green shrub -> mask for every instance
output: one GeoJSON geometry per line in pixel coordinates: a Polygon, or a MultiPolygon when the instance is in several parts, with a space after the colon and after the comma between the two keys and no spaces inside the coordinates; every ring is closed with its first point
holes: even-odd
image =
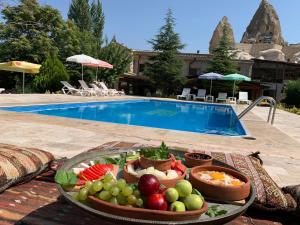
{"type": "Polygon", "coordinates": [[[287,85],[286,92],[286,97],[284,102],[289,106],[295,106],[299,108],[300,106],[300,79],[299,79],[295,81],[289,81],[287,85]]]}
{"type": "Polygon", "coordinates": [[[51,92],[55,92],[61,89],[62,85],[61,85],[60,81],[67,81],[69,80],[69,76],[64,66],[60,60],[59,59],[56,53],[50,53],[45,61],[42,65],[39,75],[36,76],[34,80],[34,85],[35,89],[39,92],[44,93],[47,91],[51,92]]]}

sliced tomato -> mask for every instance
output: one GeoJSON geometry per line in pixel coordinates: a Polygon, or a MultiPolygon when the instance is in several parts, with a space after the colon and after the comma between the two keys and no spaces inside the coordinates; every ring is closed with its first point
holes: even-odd
{"type": "Polygon", "coordinates": [[[84,174],[83,172],[84,171],[80,172],[79,177],[80,179],[85,180],[92,180],[92,176],[91,178],[88,174],[84,174]]]}
{"type": "Polygon", "coordinates": [[[83,172],[84,174],[88,174],[94,178],[98,178],[99,177],[99,173],[95,172],[89,168],[84,171],[83,172]]]}
{"type": "Polygon", "coordinates": [[[176,161],[176,165],[175,165],[174,169],[177,170],[181,171],[183,174],[186,170],[186,166],[182,164],[180,160],[178,161],[176,161]]]}
{"type": "Polygon", "coordinates": [[[113,165],[111,164],[98,164],[94,166],[98,168],[97,169],[101,171],[101,175],[104,175],[108,172],[113,170],[113,165]]]}

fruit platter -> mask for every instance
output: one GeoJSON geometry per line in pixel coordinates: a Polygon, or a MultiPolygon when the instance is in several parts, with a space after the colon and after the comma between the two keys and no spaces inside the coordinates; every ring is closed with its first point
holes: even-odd
{"type": "Polygon", "coordinates": [[[255,190],[248,178],[230,166],[214,159],[210,159],[208,155],[197,153],[187,155],[183,151],[170,149],[163,142],[159,148],[118,148],[99,151],[86,152],[67,160],[57,172],[55,178],[60,193],[71,203],[106,220],[110,220],[129,223],[158,224],[223,224],[232,220],[242,214],[253,203],[255,196],[255,190]],[[200,160],[205,160],[204,165],[200,160]]]}

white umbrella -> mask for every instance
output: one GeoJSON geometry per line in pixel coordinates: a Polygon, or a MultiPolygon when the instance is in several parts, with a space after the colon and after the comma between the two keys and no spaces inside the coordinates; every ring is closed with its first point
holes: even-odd
{"type": "Polygon", "coordinates": [[[83,68],[84,64],[96,64],[98,63],[97,59],[94,58],[83,54],[79,55],[75,55],[67,58],[66,61],[69,62],[74,62],[80,64],[81,64],[82,68],[82,81],[83,79],[83,68]]]}
{"type": "Polygon", "coordinates": [[[210,87],[210,94],[211,96],[212,88],[212,80],[215,80],[222,79],[223,75],[216,73],[210,72],[212,73],[208,73],[200,75],[199,76],[198,78],[201,79],[211,80],[210,87]]]}

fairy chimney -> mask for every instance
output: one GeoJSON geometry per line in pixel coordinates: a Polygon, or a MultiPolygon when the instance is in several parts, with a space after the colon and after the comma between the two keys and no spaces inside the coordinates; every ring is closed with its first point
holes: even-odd
{"type": "Polygon", "coordinates": [[[227,26],[227,33],[229,41],[233,46],[235,42],[234,37],[233,30],[231,25],[229,22],[227,17],[225,15],[220,22],[218,24],[213,33],[213,35],[210,42],[209,50],[210,52],[217,47],[218,47],[220,40],[223,36],[224,27],[227,26]]]}
{"type": "Polygon", "coordinates": [[[246,43],[250,44],[259,43],[267,43],[272,44],[285,45],[285,42],[282,36],[280,21],[278,16],[273,6],[266,0],[262,0],[262,1],[259,7],[247,28],[242,38],[241,43],[246,43]]]}

